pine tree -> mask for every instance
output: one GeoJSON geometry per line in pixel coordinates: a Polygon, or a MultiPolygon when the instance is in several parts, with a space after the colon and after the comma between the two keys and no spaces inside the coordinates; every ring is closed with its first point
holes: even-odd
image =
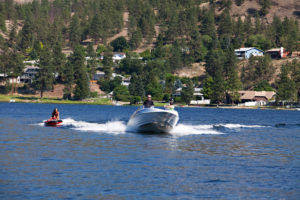
{"type": "Polygon", "coordinates": [[[45,90],[46,91],[52,89],[53,84],[54,80],[54,73],[51,52],[47,47],[44,47],[41,51],[38,64],[39,68],[39,70],[36,76],[34,82],[33,80],[33,85],[35,89],[40,90],[40,97],[43,98],[43,94],[45,90]]]}
{"type": "Polygon", "coordinates": [[[69,60],[67,64],[65,65],[63,77],[64,81],[64,86],[65,86],[63,91],[64,93],[63,98],[66,99],[71,99],[72,97],[72,92],[73,88],[72,87],[74,83],[74,72],[73,67],[70,60],[69,60]]]}
{"type": "Polygon", "coordinates": [[[234,48],[238,48],[241,47],[242,44],[244,40],[244,30],[243,23],[241,19],[241,18],[240,16],[235,24],[234,33],[233,43],[234,47],[234,48]]]}
{"type": "Polygon", "coordinates": [[[141,29],[138,29],[134,31],[131,36],[129,43],[130,48],[134,50],[134,49],[138,48],[142,41],[142,34],[140,30],[141,29]]]}
{"type": "Polygon", "coordinates": [[[286,102],[284,101],[293,102],[296,100],[296,87],[295,83],[289,76],[290,72],[290,68],[289,65],[283,65],[281,68],[281,72],[279,76],[279,79],[276,84],[277,84],[277,91],[276,100],[286,102]]]}
{"type": "Polygon", "coordinates": [[[225,98],[225,83],[224,78],[222,72],[222,67],[219,67],[215,73],[214,77],[213,78],[212,92],[211,99],[212,102],[219,104],[223,102],[225,98]]]}
{"type": "Polygon", "coordinates": [[[183,87],[183,88],[181,92],[181,96],[182,102],[183,100],[186,104],[190,104],[190,102],[193,98],[193,94],[194,90],[192,81],[190,80],[189,80],[186,85],[186,87],[183,87]]]}
{"type": "Polygon", "coordinates": [[[1,3],[0,4],[0,30],[3,30],[1,31],[6,32],[5,20],[6,12],[4,5],[1,3]]]}
{"type": "Polygon", "coordinates": [[[206,56],[207,50],[203,44],[201,39],[200,34],[197,30],[194,30],[191,35],[190,45],[190,55],[193,59],[196,62],[203,61],[204,57],[206,56]]]}
{"type": "Polygon", "coordinates": [[[228,9],[225,9],[221,15],[218,30],[219,35],[221,35],[225,34],[231,36],[232,34],[233,26],[231,17],[228,9]]]}
{"type": "Polygon", "coordinates": [[[208,75],[206,75],[206,77],[203,82],[203,88],[202,92],[205,98],[209,98],[208,99],[212,97],[213,91],[213,85],[214,81],[212,77],[208,75]]]}
{"type": "Polygon", "coordinates": [[[131,78],[130,81],[129,87],[128,87],[130,94],[130,95],[134,96],[138,96],[142,99],[145,95],[144,85],[142,80],[140,76],[138,76],[134,73],[131,78]]]}
{"type": "Polygon", "coordinates": [[[59,82],[60,81],[62,81],[63,71],[65,67],[66,62],[66,58],[65,54],[62,53],[62,49],[61,44],[57,43],[53,48],[53,65],[55,73],[57,73],[59,82]]]}
{"type": "Polygon", "coordinates": [[[234,54],[234,52],[233,48],[229,49],[228,49],[226,53],[226,61],[224,66],[225,76],[225,85],[227,102],[231,101],[234,102],[239,100],[239,94],[238,92],[241,88],[241,82],[239,78],[238,73],[236,57],[234,54]]]}
{"type": "Polygon", "coordinates": [[[74,15],[72,18],[70,26],[69,35],[69,42],[71,47],[73,48],[77,45],[79,44],[81,37],[80,33],[80,29],[79,25],[80,27],[79,19],[77,15],[74,15]]]}
{"type": "Polygon", "coordinates": [[[213,38],[217,37],[216,36],[215,23],[215,15],[214,10],[211,10],[207,12],[204,15],[203,20],[202,18],[202,23],[200,28],[200,32],[204,35],[208,35],[213,38]]]}
{"type": "Polygon", "coordinates": [[[268,9],[270,9],[271,5],[271,4],[270,0],[259,0],[259,4],[261,5],[260,14],[263,16],[267,15],[269,11],[268,9]]]}
{"type": "Polygon", "coordinates": [[[89,81],[86,67],[85,62],[85,58],[84,49],[80,46],[76,46],[74,50],[74,52],[72,56],[72,62],[71,62],[74,67],[74,71],[76,82],[76,86],[74,92],[74,98],[80,100],[81,100],[89,96],[89,81]]]}
{"type": "Polygon", "coordinates": [[[295,82],[295,86],[297,90],[297,100],[299,104],[300,102],[300,62],[299,62],[295,60],[293,60],[291,64],[291,73],[292,71],[291,76],[292,80],[295,82]]]}

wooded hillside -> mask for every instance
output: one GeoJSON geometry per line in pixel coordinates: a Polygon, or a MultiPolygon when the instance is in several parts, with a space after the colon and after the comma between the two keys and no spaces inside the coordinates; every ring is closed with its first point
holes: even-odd
{"type": "MultiPolygon", "coordinates": [[[[52,85],[58,82],[66,85],[65,96],[80,99],[89,96],[86,83],[93,75],[98,68],[106,72],[105,79],[100,81],[102,89],[107,92],[115,90],[120,93],[118,99],[129,95],[143,97],[147,92],[159,99],[166,95],[171,95],[176,87],[176,81],[184,86],[188,93],[193,86],[199,85],[203,86],[205,96],[215,102],[222,102],[226,99],[232,101],[238,100],[237,91],[241,89],[278,89],[281,79],[277,78],[270,86],[270,82],[274,77],[274,67],[270,58],[266,56],[261,58],[251,58],[247,65],[240,70],[237,66],[238,62],[234,54],[234,49],[245,47],[255,47],[262,50],[283,46],[290,52],[299,50],[299,5],[296,1],[248,0],[209,0],[152,0],[57,0],[51,1],[45,0],[28,2],[7,0],[0,3],[0,26],[1,72],[13,76],[22,74],[24,60],[38,60],[40,69],[36,79],[32,84],[35,89],[43,91],[50,89],[52,85]],[[176,71],[195,64],[204,63],[205,72],[203,76],[190,79],[181,79],[171,74],[176,71]],[[132,79],[128,89],[111,83],[111,75],[112,71],[125,75],[130,75],[132,79]],[[113,63],[111,59],[112,52],[126,52],[128,57],[118,64],[113,63]],[[68,51],[72,54],[68,57],[62,53],[68,51]],[[71,84],[76,84],[76,88],[72,92],[71,84]],[[93,58],[86,63],[85,57],[93,58]],[[142,56],[143,60],[135,59],[142,56]],[[102,55],[104,60],[98,60],[102,55]],[[51,74],[56,74],[55,79],[51,74]]],[[[299,62],[294,61],[286,72],[286,77],[295,84],[288,99],[295,100],[300,94],[299,79],[299,62]]]]}

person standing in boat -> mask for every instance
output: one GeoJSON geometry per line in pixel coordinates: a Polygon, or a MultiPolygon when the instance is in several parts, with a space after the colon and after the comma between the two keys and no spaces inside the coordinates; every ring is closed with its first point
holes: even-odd
{"type": "Polygon", "coordinates": [[[144,101],[143,106],[146,108],[154,107],[154,104],[151,98],[151,97],[150,93],[148,96],[147,94],[147,100],[144,101]]]}
{"type": "Polygon", "coordinates": [[[51,119],[54,120],[59,120],[59,112],[57,108],[55,108],[52,113],[52,115],[51,119]]]}
{"type": "Polygon", "coordinates": [[[174,100],[175,99],[171,98],[170,97],[169,104],[164,106],[165,108],[170,110],[174,110],[174,100]]]}

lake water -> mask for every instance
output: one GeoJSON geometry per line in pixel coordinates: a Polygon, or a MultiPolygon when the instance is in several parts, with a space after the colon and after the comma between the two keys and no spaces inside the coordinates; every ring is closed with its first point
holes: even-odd
{"type": "Polygon", "coordinates": [[[300,199],[300,111],[239,109],[177,108],[180,118],[178,125],[169,135],[154,135],[126,132],[126,124],[130,116],[138,107],[126,106],[70,105],[8,103],[0,103],[0,199],[300,199]],[[42,122],[49,117],[54,107],[57,107],[64,122],[61,127],[44,127],[42,122]]]}

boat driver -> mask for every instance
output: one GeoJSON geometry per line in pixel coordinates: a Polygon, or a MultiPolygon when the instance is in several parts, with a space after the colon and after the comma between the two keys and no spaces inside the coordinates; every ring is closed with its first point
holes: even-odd
{"type": "Polygon", "coordinates": [[[154,106],[154,104],[151,98],[151,97],[150,93],[148,96],[147,94],[147,100],[144,101],[143,105],[145,108],[149,108],[154,106]]]}

